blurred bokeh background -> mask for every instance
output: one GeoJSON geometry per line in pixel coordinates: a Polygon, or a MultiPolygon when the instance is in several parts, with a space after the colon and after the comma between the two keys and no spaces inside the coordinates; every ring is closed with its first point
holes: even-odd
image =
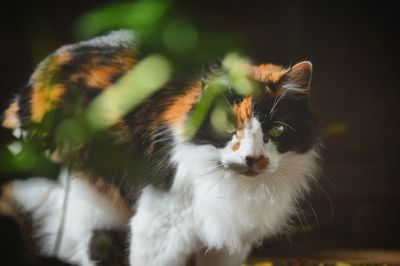
{"type": "MultiPolygon", "coordinates": [[[[234,47],[258,63],[273,63],[288,66],[302,60],[310,60],[314,63],[313,88],[313,101],[321,122],[324,135],[323,169],[324,175],[314,192],[304,204],[304,214],[297,219],[298,230],[289,236],[266,242],[254,256],[284,256],[313,254],[321,250],[400,250],[400,186],[399,165],[400,140],[399,133],[399,64],[400,32],[397,22],[399,18],[394,1],[236,1],[218,0],[188,1],[178,0],[172,2],[165,15],[184,17],[190,24],[188,41],[196,42],[202,34],[208,34],[203,46],[207,47],[207,40],[217,39],[222,48],[234,47]]],[[[9,100],[27,80],[38,62],[61,45],[79,40],[91,32],[76,28],[82,17],[99,8],[120,3],[119,1],[93,0],[70,0],[41,3],[34,1],[16,1],[2,5],[0,20],[1,35],[0,50],[0,65],[1,81],[0,106],[3,111],[9,100]]],[[[210,49],[210,54],[217,57],[224,54],[217,49],[210,49]],[[219,54],[213,55],[214,50],[218,50],[219,54]]],[[[181,56],[191,56],[189,52],[181,56]]]]}

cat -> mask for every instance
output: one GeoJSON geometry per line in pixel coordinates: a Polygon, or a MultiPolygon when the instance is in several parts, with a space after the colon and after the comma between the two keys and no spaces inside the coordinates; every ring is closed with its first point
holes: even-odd
{"type": "MultiPolygon", "coordinates": [[[[310,107],[312,67],[310,62],[304,61],[288,68],[272,64],[248,65],[247,76],[260,86],[257,93],[236,99],[230,95],[225,96],[236,118],[235,129],[222,138],[213,133],[208,117],[191,140],[183,137],[185,123],[207,87],[200,78],[183,86],[167,86],[152,95],[110,129],[120,145],[139,152],[152,166],[157,178],[170,178],[169,186],[162,187],[150,184],[134,193],[125,193],[132,189],[129,185],[117,186],[104,177],[111,173],[85,169],[85,164],[96,166],[96,152],[76,153],[77,159],[86,162],[62,170],[58,182],[39,177],[13,181],[8,187],[20,210],[32,215],[40,254],[55,255],[68,262],[83,265],[97,265],[93,250],[93,241],[100,233],[127,228],[122,249],[127,265],[186,265],[190,258],[195,258],[196,265],[241,265],[246,259],[253,246],[260,244],[262,240],[284,232],[296,210],[297,202],[309,191],[319,172],[319,141],[317,120],[310,107]],[[67,195],[67,210],[64,217],[64,234],[57,254],[54,250],[65,196],[67,195]]],[[[93,39],[62,47],[39,64],[23,92],[17,96],[5,112],[3,126],[13,129],[17,136],[26,134],[28,123],[40,123],[50,111],[64,109],[69,94],[78,94],[86,105],[96,96],[118,80],[139,61],[138,48],[133,32],[121,29],[93,39]]],[[[219,70],[214,68],[208,76],[218,76],[219,70]]]]}

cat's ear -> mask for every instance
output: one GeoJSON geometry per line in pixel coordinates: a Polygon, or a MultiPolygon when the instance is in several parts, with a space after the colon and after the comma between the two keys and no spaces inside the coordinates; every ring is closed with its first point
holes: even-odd
{"type": "Polygon", "coordinates": [[[286,72],[281,79],[281,83],[283,88],[294,92],[305,93],[309,93],[312,76],[312,66],[311,62],[307,61],[303,61],[289,68],[286,72]]]}

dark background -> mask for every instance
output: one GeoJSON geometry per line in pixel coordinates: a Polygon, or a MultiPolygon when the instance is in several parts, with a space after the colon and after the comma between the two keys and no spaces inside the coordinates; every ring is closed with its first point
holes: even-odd
{"type": "MultiPolygon", "coordinates": [[[[306,59],[312,61],[314,66],[313,87],[313,99],[325,133],[324,175],[309,201],[304,203],[305,213],[299,217],[305,228],[295,228],[299,233],[283,239],[265,243],[263,247],[272,253],[279,248],[283,248],[288,252],[308,249],[312,250],[325,248],[354,249],[377,248],[391,249],[400,248],[400,183],[398,154],[400,150],[399,125],[399,82],[398,51],[400,47],[397,9],[394,2],[372,1],[208,1],[176,1],[174,7],[182,13],[197,26],[212,28],[217,31],[227,31],[235,33],[246,44],[243,52],[259,63],[270,62],[287,66],[306,59]]],[[[76,41],[72,33],[73,24],[79,16],[93,8],[112,1],[70,0],[47,3],[36,1],[2,5],[0,21],[1,33],[0,52],[1,94],[1,109],[5,108],[7,102],[26,81],[37,63],[50,52],[63,44],[76,41]]]]}

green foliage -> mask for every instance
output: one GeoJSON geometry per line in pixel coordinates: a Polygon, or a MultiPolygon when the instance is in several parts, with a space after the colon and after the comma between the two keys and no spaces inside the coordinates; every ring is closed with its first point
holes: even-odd
{"type": "Polygon", "coordinates": [[[209,111],[212,111],[212,125],[216,128],[216,132],[224,133],[232,128],[232,116],[230,106],[227,108],[225,104],[221,104],[221,100],[223,100],[223,94],[229,90],[234,90],[239,95],[246,95],[250,94],[254,91],[255,85],[247,78],[248,70],[248,64],[246,60],[235,53],[228,53],[223,62],[222,73],[207,83],[203,89],[204,90],[200,100],[196,105],[191,115],[186,123],[185,132],[187,139],[191,139],[200,127],[209,111]],[[217,101],[219,104],[214,105],[217,101]],[[210,110],[213,105],[214,109],[210,110]]]}
{"type": "Polygon", "coordinates": [[[161,54],[168,58],[174,69],[174,74],[182,76],[190,76],[197,73],[206,56],[211,55],[217,57],[222,58],[226,52],[240,49],[242,42],[238,37],[231,33],[223,32],[217,32],[206,28],[201,29],[199,25],[195,25],[183,15],[179,14],[179,9],[174,6],[174,1],[170,0],[137,0],[139,1],[116,2],[91,11],[87,14],[82,16],[76,23],[74,29],[75,36],[79,39],[85,39],[102,34],[108,31],[125,28],[134,30],[136,39],[140,48],[141,55],[149,55],[153,53],[161,54]]]}
{"type": "Polygon", "coordinates": [[[60,145],[75,146],[85,141],[94,134],[110,127],[119,121],[125,115],[134,108],[155,91],[161,88],[170,79],[171,73],[171,67],[168,61],[163,56],[157,55],[151,55],[139,62],[136,67],[127,73],[115,84],[111,86],[97,97],[93,101],[86,110],[76,117],[67,119],[60,124],[56,130],[56,137],[57,141],[60,145]]]}
{"type": "Polygon", "coordinates": [[[0,146],[0,160],[1,164],[0,169],[0,185],[15,178],[26,178],[33,175],[55,176],[59,169],[57,164],[48,159],[48,154],[44,153],[40,144],[36,141],[22,140],[13,139],[0,146]]]}
{"type": "Polygon", "coordinates": [[[142,0],[137,2],[132,1],[120,2],[114,3],[94,10],[84,15],[79,19],[75,28],[76,35],[80,38],[84,39],[108,30],[123,28],[130,28],[145,31],[157,28],[161,18],[166,12],[170,6],[171,1],[165,0],[142,0]]]}
{"type": "Polygon", "coordinates": [[[178,56],[186,55],[195,51],[198,42],[199,34],[196,29],[189,21],[183,20],[174,20],[167,25],[163,33],[163,41],[167,49],[178,56]]]}
{"type": "Polygon", "coordinates": [[[3,163],[0,175],[16,174],[19,178],[26,173],[55,176],[54,172],[58,165],[47,158],[58,149],[75,151],[86,142],[97,148],[99,160],[105,168],[119,168],[127,172],[142,165],[143,171],[148,171],[138,156],[130,154],[113,143],[105,132],[150,95],[167,84],[174,76],[191,77],[195,74],[200,78],[204,62],[205,55],[210,54],[223,59],[221,72],[212,77],[207,76],[204,82],[203,94],[185,125],[185,133],[188,140],[193,137],[204,121],[207,114],[211,112],[211,121],[217,133],[224,134],[231,131],[234,125],[234,119],[229,105],[222,95],[229,90],[233,90],[240,95],[246,95],[254,91],[254,85],[247,77],[247,60],[236,52],[240,43],[228,33],[211,31],[207,29],[201,29],[179,13],[173,7],[173,1],[163,0],[141,0],[137,1],[116,2],[93,10],[78,19],[74,28],[76,36],[80,39],[87,39],[110,30],[125,28],[133,29],[138,43],[142,60],[116,83],[96,97],[87,108],[83,108],[82,100],[79,96],[66,99],[62,109],[49,112],[41,123],[30,125],[28,129],[29,135],[23,140],[12,139],[8,142],[8,146],[0,149],[0,158],[3,163]],[[112,154],[113,161],[108,160],[107,154],[112,154]],[[104,154],[107,158],[99,158],[104,154]],[[131,163],[134,159],[138,163],[131,163]]]}

